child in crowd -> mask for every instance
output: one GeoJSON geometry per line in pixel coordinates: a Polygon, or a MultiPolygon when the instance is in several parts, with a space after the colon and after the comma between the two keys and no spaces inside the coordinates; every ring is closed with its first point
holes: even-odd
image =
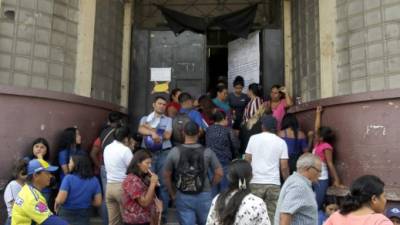
{"type": "Polygon", "coordinates": [[[315,130],[315,137],[311,136],[315,139],[309,142],[314,143],[314,147],[312,153],[320,158],[322,162],[322,167],[321,174],[319,178],[318,184],[314,185],[314,188],[319,209],[323,208],[322,207],[329,184],[331,178],[333,186],[338,187],[343,187],[340,180],[333,162],[333,149],[332,145],[335,139],[334,133],[332,129],[328,127],[320,127],[321,119],[322,107],[318,106],[316,109],[315,130]]]}
{"type": "MultiPolygon", "coordinates": [[[[48,163],[50,156],[50,150],[48,141],[44,138],[40,137],[36,139],[35,139],[32,144],[30,150],[30,152],[27,157],[23,158],[28,162],[33,159],[40,159],[44,160],[48,163]]],[[[54,193],[52,189],[56,189],[57,184],[56,186],[55,178],[53,176],[51,179],[51,183],[49,187],[46,187],[41,190],[42,195],[43,195],[48,203],[50,203],[52,199],[53,201],[55,196],[51,195],[54,193]]]]}
{"type": "Polygon", "coordinates": [[[122,200],[123,211],[122,216],[125,225],[129,225],[140,224],[144,225],[149,224],[159,224],[160,217],[160,213],[162,210],[162,203],[157,198],[155,194],[155,189],[159,184],[159,180],[156,174],[151,173],[150,168],[152,160],[152,156],[151,153],[145,150],[138,150],[127,169],[127,176],[122,184],[123,193],[122,200]]]}
{"type": "Polygon", "coordinates": [[[58,162],[61,168],[60,173],[60,178],[62,182],[62,180],[66,174],[70,173],[69,166],[68,167],[70,157],[73,155],[85,155],[85,153],[80,149],[81,141],[81,136],[79,130],[75,127],[69,127],[71,128],[67,128],[63,131],[59,140],[59,143],[58,162]]]}
{"type": "Polygon", "coordinates": [[[386,216],[392,221],[394,225],[400,225],[400,208],[394,207],[392,207],[388,209],[386,213],[386,216]]]}
{"type": "Polygon", "coordinates": [[[339,209],[339,207],[336,200],[334,196],[330,196],[326,198],[324,203],[323,205],[323,209],[319,210],[318,215],[318,225],[323,225],[324,223],[329,217],[331,215],[339,209]]]}
{"type": "Polygon", "coordinates": [[[79,155],[72,155],[68,165],[70,173],[66,175],[62,181],[59,192],[56,199],[54,208],[56,212],[58,212],[59,216],[74,225],[90,225],[90,209],[92,205],[96,207],[101,206],[102,201],[101,188],[98,179],[94,177],[90,159],[88,157],[79,155]]]}
{"type": "Polygon", "coordinates": [[[8,216],[5,225],[11,225],[11,216],[12,208],[17,196],[25,182],[27,175],[27,161],[23,160],[19,160],[16,164],[13,172],[13,176],[12,181],[7,184],[4,194],[4,199],[7,209],[8,216]]]}

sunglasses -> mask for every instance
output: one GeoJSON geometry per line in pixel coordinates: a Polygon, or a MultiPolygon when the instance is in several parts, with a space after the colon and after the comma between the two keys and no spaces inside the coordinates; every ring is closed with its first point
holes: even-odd
{"type": "Polygon", "coordinates": [[[318,173],[322,173],[320,172],[322,171],[314,166],[309,167],[315,169],[318,173]]]}

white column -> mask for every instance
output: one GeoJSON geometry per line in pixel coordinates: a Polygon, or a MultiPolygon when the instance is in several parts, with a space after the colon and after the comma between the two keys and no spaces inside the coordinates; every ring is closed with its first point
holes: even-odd
{"type": "Polygon", "coordinates": [[[334,96],[335,83],[337,70],[337,60],[335,43],[336,39],[336,20],[337,16],[336,11],[336,0],[319,0],[319,21],[320,43],[320,78],[321,98],[325,98],[334,96]]]}
{"type": "Polygon", "coordinates": [[[91,96],[92,78],[93,56],[94,34],[95,24],[96,4],[96,0],[79,0],[79,13],[77,54],[75,78],[75,94],[83,96],[89,97],[91,96]]]}
{"type": "Polygon", "coordinates": [[[121,96],[120,105],[127,108],[128,107],[129,85],[130,63],[131,40],[132,24],[132,18],[133,20],[132,14],[133,8],[134,6],[132,1],[127,1],[124,5],[124,15],[123,34],[122,53],[121,76],[121,96]]]}
{"type": "Polygon", "coordinates": [[[289,91],[289,93],[293,93],[293,73],[292,44],[292,40],[291,19],[291,1],[289,0],[284,0],[283,5],[284,13],[283,17],[284,23],[284,50],[285,72],[285,85],[286,87],[289,91]]]}

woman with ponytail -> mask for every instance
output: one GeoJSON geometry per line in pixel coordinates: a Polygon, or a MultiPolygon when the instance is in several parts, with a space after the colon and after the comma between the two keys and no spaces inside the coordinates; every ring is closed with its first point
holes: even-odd
{"type": "Polygon", "coordinates": [[[206,225],[261,225],[269,225],[271,224],[269,219],[266,206],[263,200],[250,192],[250,185],[249,183],[252,177],[252,169],[250,163],[244,160],[234,160],[230,166],[228,175],[229,189],[216,196],[213,200],[207,220],[206,225]]]}
{"type": "Polygon", "coordinates": [[[382,214],[384,212],[386,201],[384,190],[384,182],[374,175],[366,175],[361,177],[360,177],[354,181],[350,188],[350,193],[345,198],[341,206],[340,211],[335,213],[326,221],[325,225],[393,225],[393,223],[386,217],[382,214]]]}

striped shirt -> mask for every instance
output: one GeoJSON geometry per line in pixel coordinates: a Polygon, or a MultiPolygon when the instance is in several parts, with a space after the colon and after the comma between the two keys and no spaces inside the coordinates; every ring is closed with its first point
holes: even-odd
{"type": "Polygon", "coordinates": [[[245,108],[243,117],[243,121],[246,122],[255,115],[258,110],[263,106],[263,101],[260,97],[256,97],[256,98],[250,100],[245,108]]]}
{"type": "Polygon", "coordinates": [[[285,182],[281,190],[276,210],[274,224],[279,225],[280,221],[280,213],[286,213],[292,215],[292,220],[291,225],[318,225],[318,217],[317,204],[316,200],[315,195],[312,189],[312,184],[310,180],[298,173],[294,172],[285,182]]]}

